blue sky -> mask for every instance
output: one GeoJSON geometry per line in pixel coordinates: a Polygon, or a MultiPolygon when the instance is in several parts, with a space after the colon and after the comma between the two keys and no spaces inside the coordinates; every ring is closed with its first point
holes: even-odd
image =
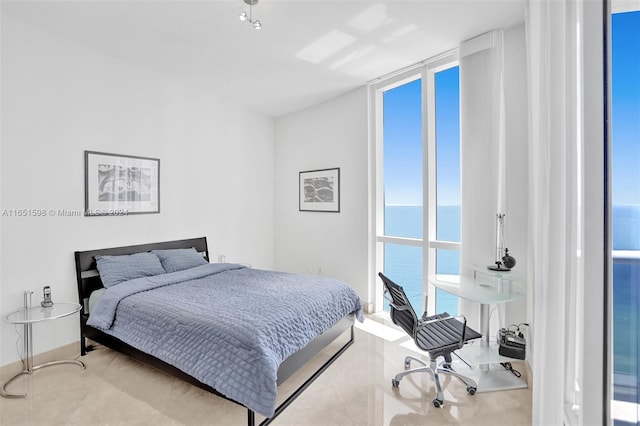
{"type": "Polygon", "coordinates": [[[385,205],[422,205],[422,130],[421,99],[421,80],[419,79],[390,90],[384,92],[384,163],[385,205]]]}
{"type": "MultiPolygon", "coordinates": [[[[385,92],[384,97],[384,139],[385,205],[422,205],[422,149],[421,80],[417,80],[385,92]]],[[[454,67],[436,74],[436,127],[437,159],[438,205],[460,205],[459,130],[459,67],[454,67]]]]}
{"type": "Polygon", "coordinates": [[[614,205],[627,204],[640,205],[640,11],[612,15],[612,32],[612,183],[613,187],[612,200],[614,205]]]}
{"type": "Polygon", "coordinates": [[[437,206],[448,205],[460,206],[460,113],[459,66],[436,73],[435,79],[436,123],[437,201],[437,206]]]}

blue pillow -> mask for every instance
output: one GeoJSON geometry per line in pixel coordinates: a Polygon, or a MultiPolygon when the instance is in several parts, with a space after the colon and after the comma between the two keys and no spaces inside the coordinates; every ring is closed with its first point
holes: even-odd
{"type": "Polygon", "coordinates": [[[110,287],[119,283],[138,278],[163,274],[166,273],[157,256],[148,252],[143,253],[138,253],[130,255],[110,256],[95,256],[98,271],[99,271],[104,287],[110,287]]]}
{"type": "Polygon", "coordinates": [[[156,255],[160,260],[162,266],[167,273],[179,271],[207,264],[208,262],[204,257],[193,248],[187,249],[152,250],[152,253],[156,255]]]}

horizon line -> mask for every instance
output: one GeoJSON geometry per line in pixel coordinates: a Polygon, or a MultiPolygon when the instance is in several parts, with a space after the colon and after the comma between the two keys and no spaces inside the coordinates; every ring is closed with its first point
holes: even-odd
{"type": "MultiPolygon", "coordinates": [[[[423,207],[423,205],[421,204],[386,204],[385,207],[423,207]]],[[[455,207],[459,207],[462,205],[458,204],[440,204],[442,205],[438,205],[438,207],[449,207],[447,206],[455,207]]]]}
{"type": "MultiPolygon", "coordinates": [[[[423,207],[423,205],[421,204],[385,204],[385,207],[423,207]]],[[[612,203],[612,207],[640,207],[640,203],[622,203],[616,204],[612,203]]],[[[461,204],[441,204],[436,207],[461,207],[461,204]]]]}

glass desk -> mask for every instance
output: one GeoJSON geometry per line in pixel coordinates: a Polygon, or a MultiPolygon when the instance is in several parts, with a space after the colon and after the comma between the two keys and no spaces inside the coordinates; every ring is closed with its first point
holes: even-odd
{"type": "Polygon", "coordinates": [[[476,271],[475,276],[471,277],[455,275],[432,275],[428,277],[430,283],[436,287],[448,293],[480,304],[480,332],[482,336],[479,346],[473,345],[467,345],[456,352],[460,357],[471,365],[472,370],[464,373],[478,382],[477,392],[482,392],[526,388],[528,384],[501,366],[496,367],[491,365],[506,362],[511,362],[515,360],[498,354],[498,344],[490,344],[490,304],[513,301],[523,297],[525,293],[524,288],[517,284],[518,279],[509,273],[476,271]]]}
{"type": "Polygon", "coordinates": [[[6,390],[7,386],[22,375],[30,375],[35,371],[39,369],[55,365],[66,364],[74,364],[86,369],[84,363],[78,360],[64,360],[48,362],[40,365],[33,366],[33,352],[32,327],[34,323],[54,320],[68,316],[80,311],[81,305],[77,303],[57,302],[50,307],[24,307],[7,315],[5,321],[12,324],[24,324],[24,346],[25,358],[23,361],[23,370],[16,375],[5,382],[0,389],[0,395],[9,398],[21,398],[26,397],[26,393],[20,394],[11,393],[6,390]]]}

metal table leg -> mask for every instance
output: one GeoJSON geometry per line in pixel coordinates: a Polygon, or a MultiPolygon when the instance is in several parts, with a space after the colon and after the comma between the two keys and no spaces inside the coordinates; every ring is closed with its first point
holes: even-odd
{"type": "Polygon", "coordinates": [[[23,370],[5,382],[0,389],[0,396],[8,398],[23,398],[27,396],[27,392],[20,394],[7,392],[6,387],[15,380],[24,375],[31,375],[34,371],[51,366],[63,364],[75,364],[86,370],[85,364],[81,361],[77,360],[63,360],[47,362],[36,366],[33,365],[33,353],[32,330],[32,323],[24,324],[24,349],[26,356],[23,362],[23,370]]]}

